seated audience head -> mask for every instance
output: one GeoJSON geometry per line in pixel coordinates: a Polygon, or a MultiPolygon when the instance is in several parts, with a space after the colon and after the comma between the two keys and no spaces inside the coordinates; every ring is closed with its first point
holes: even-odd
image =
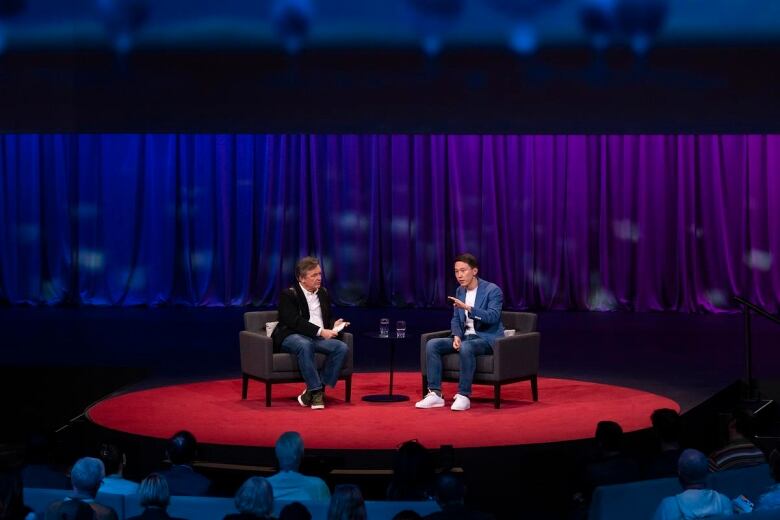
{"type": "Polygon", "coordinates": [[[600,450],[604,453],[620,452],[622,448],[623,436],[623,431],[620,425],[613,421],[600,421],[597,425],[595,436],[596,442],[600,450]]]}
{"type": "Polygon", "coordinates": [[[15,469],[7,469],[4,467],[0,469],[0,520],[11,520],[19,518],[24,518],[24,512],[25,508],[23,498],[23,486],[21,473],[15,469]]]}
{"type": "Polygon", "coordinates": [[[463,505],[464,503],[466,491],[465,485],[461,477],[451,472],[443,472],[437,477],[435,494],[437,503],[443,508],[450,506],[463,505]]]}
{"type": "Polygon", "coordinates": [[[654,411],[651,416],[652,429],[660,441],[665,444],[679,443],[681,430],[681,422],[679,414],[675,410],[667,408],[662,408],[654,411]]]}
{"type": "Polygon", "coordinates": [[[106,475],[112,475],[121,474],[124,464],[124,455],[116,445],[105,443],[100,446],[98,456],[103,463],[105,468],[106,475]]]}
{"type": "Polygon", "coordinates": [[[71,469],[71,481],[73,488],[77,493],[95,497],[100,486],[105,476],[105,470],[102,460],[92,457],[85,457],[78,460],[71,469]]]}
{"type": "Polygon", "coordinates": [[[693,449],[687,449],[683,451],[678,460],[678,474],[681,485],[686,489],[691,488],[705,488],[709,469],[709,463],[707,457],[700,451],[693,449]]]}
{"type": "Polygon", "coordinates": [[[327,518],[329,520],[366,520],[367,515],[363,498],[360,490],[356,485],[348,484],[341,484],[336,486],[330,502],[327,518]]]}
{"type": "Polygon", "coordinates": [[[138,491],[139,500],[142,507],[154,507],[166,509],[170,501],[170,495],[168,483],[164,477],[157,473],[151,473],[140,483],[138,491]]]}
{"type": "Polygon", "coordinates": [[[288,504],[281,509],[278,520],[311,520],[312,516],[308,509],[300,502],[296,501],[288,504]]]}
{"type": "Polygon", "coordinates": [[[275,452],[279,465],[280,471],[298,471],[302,461],[304,452],[304,445],[302,437],[298,432],[289,431],[282,434],[275,443],[275,452]]]}
{"type": "Polygon", "coordinates": [[[776,483],[780,483],[780,451],[777,449],[773,449],[770,455],[768,460],[771,474],[776,483]]]}
{"type": "Polygon", "coordinates": [[[732,413],[732,418],[729,423],[729,438],[733,439],[741,437],[748,438],[752,438],[755,434],[754,418],[752,412],[744,408],[736,408],[732,413]]]}
{"type": "Polygon", "coordinates": [[[191,432],[183,430],[176,433],[169,439],[167,451],[170,461],[176,465],[181,465],[190,464],[196,458],[197,445],[197,441],[195,437],[191,432]]]}
{"type": "Polygon", "coordinates": [[[271,516],[273,512],[273,491],[271,486],[265,478],[261,477],[251,477],[244,482],[235,495],[235,505],[237,510],[241,513],[247,515],[251,515],[262,518],[271,516]]]}
{"type": "Polygon", "coordinates": [[[392,481],[388,490],[388,498],[394,500],[419,500],[427,498],[427,494],[435,476],[435,470],[432,456],[428,450],[416,440],[411,440],[402,444],[396,452],[394,456],[392,481]]]}
{"type": "Polygon", "coordinates": [[[90,505],[80,500],[66,500],[61,502],[59,506],[53,511],[47,511],[46,516],[47,519],[65,520],[93,520],[97,518],[96,513],[90,505]]]}
{"type": "Polygon", "coordinates": [[[391,520],[421,520],[422,518],[418,512],[411,510],[402,510],[395,515],[391,520]]]}

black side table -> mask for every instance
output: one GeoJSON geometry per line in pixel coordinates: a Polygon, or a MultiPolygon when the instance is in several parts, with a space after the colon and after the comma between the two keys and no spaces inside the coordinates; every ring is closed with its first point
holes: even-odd
{"type": "Polygon", "coordinates": [[[409,396],[405,395],[393,394],[394,360],[396,339],[404,340],[407,336],[398,337],[394,331],[385,336],[383,336],[376,332],[365,333],[364,336],[380,340],[389,342],[390,352],[390,371],[389,390],[388,394],[375,394],[363,396],[362,400],[370,402],[400,402],[409,400],[409,396]]]}

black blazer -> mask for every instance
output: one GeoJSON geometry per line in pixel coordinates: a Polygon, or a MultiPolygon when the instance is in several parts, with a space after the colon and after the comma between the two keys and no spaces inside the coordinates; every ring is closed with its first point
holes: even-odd
{"type": "MultiPolygon", "coordinates": [[[[278,313],[279,321],[272,335],[275,351],[281,351],[281,345],[285,338],[292,334],[300,334],[313,338],[317,337],[318,327],[308,321],[310,317],[308,305],[304,294],[299,284],[297,283],[280,293],[278,313]]],[[[331,313],[331,302],[328,292],[323,286],[316,292],[320,302],[322,316],[325,329],[332,329],[334,322],[331,313]]]]}

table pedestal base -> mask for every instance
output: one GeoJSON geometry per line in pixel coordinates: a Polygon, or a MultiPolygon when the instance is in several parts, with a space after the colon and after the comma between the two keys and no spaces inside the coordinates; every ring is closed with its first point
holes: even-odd
{"type": "Polygon", "coordinates": [[[397,402],[408,401],[409,397],[405,395],[389,394],[376,394],[372,395],[367,395],[362,397],[362,400],[370,402],[397,402]]]}

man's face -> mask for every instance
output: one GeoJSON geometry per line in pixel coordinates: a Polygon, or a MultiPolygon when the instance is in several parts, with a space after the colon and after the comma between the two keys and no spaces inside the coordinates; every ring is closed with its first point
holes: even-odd
{"type": "Polygon", "coordinates": [[[319,265],[314,268],[304,273],[299,279],[299,281],[304,288],[310,292],[314,292],[320,288],[322,280],[322,271],[319,265]]]}
{"type": "Polygon", "coordinates": [[[469,286],[477,275],[478,269],[470,267],[466,262],[457,261],[454,265],[454,271],[456,279],[461,286],[465,287],[469,286]]]}

